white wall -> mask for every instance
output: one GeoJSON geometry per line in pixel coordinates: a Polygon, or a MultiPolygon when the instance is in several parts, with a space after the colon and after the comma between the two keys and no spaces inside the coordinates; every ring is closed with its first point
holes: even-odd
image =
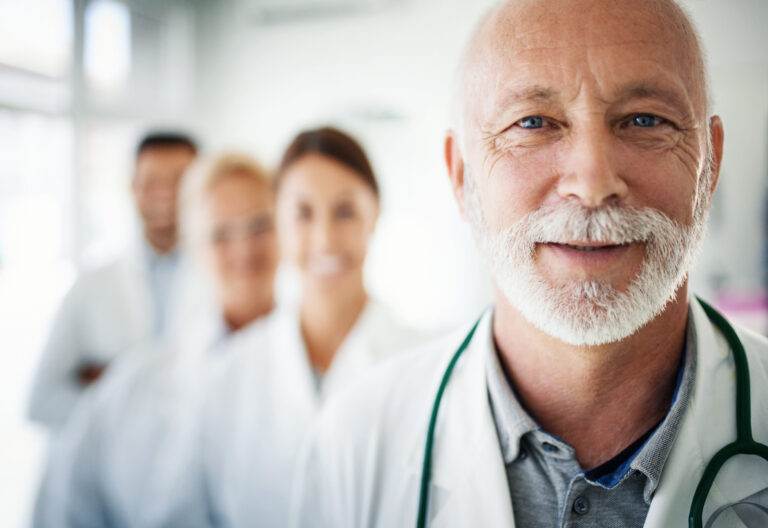
{"type": "Polygon", "coordinates": [[[722,280],[726,288],[743,291],[753,291],[761,287],[765,229],[765,206],[768,176],[768,33],[764,30],[768,19],[768,3],[763,0],[688,0],[688,4],[701,33],[709,60],[714,112],[722,117],[725,130],[725,144],[723,164],[710,224],[710,235],[703,252],[695,282],[699,290],[710,291],[710,280],[722,280]]]}
{"type": "MultiPolygon", "coordinates": [[[[374,290],[413,320],[439,326],[470,318],[487,300],[488,288],[467,232],[455,211],[442,164],[442,136],[447,124],[452,75],[462,44],[474,23],[492,1],[418,0],[391,3],[390,7],[360,14],[264,26],[248,21],[241,0],[202,13],[200,78],[200,128],[212,149],[234,145],[250,149],[272,164],[283,147],[300,127],[331,121],[359,135],[369,149],[384,188],[385,210],[375,251],[371,256],[371,283],[374,290]]],[[[726,151],[711,232],[694,279],[694,288],[710,295],[715,280],[728,287],[749,291],[760,287],[762,213],[767,169],[768,131],[768,33],[760,31],[768,19],[768,2],[761,0],[690,0],[689,5],[701,30],[710,58],[715,109],[725,120],[726,151]]]]}

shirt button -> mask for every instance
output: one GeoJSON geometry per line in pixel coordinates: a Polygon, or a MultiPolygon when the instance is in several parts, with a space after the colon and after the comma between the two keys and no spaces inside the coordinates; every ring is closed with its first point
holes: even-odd
{"type": "Polygon", "coordinates": [[[527,452],[522,449],[520,449],[518,457],[519,460],[523,460],[527,458],[527,452]]]}
{"type": "Polygon", "coordinates": [[[586,497],[580,496],[575,499],[573,506],[573,511],[578,514],[581,515],[588,513],[590,505],[586,497]]]}
{"type": "Polygon", "coordinates": [[[542,442],[542,447],[545,451],[549,453],[553,453],[558,451],[558,447],[548,442],[544,442],[543,444],[542,442]]]}

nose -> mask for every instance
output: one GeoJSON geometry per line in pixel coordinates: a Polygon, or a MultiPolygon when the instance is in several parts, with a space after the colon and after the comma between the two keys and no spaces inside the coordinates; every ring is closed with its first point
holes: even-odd
{"type": "Polygon", "coordinates": [[[564,160],[565,167],[558,183],[558,192],[561,197],[571,199],[576,198],[586,207],[593,208],[620,201],[627,196],[628,187],[618,168],[615,149],[621,147],[613,143],[616,139],[611,133],[598,125],[574,135],[568,152],[564,160]]]}
{"type": "Polygon", "coordinates": [[[314,224],[312,232],[312,244],[314,251],[319,253],[330,252],[333,248],[334,231],[332,220],[329,215],[321,215],[314,224]]]}
{"type": "Polygon", "coordinates": [[[234,262],[239,262],[246,261],[250,256],[253,250],[254,243],[251,237],[243,233],[238,233],[230,239],[228,243],[228,250],[230,259],[234,262]]]}
{"type": "Polygon", "coordinates": [[[177,197],[177,190],[175,186],[169,185],[158,185],[152,188],[149,193],[149,198],[155,203],[159,203],[166,204],[175,202],[177,197]]]}

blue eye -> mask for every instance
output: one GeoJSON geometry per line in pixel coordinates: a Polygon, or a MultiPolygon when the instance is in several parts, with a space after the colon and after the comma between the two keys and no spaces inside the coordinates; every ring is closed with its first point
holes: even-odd
{"type": "Polygon", "coordinates": [[[527,129],[541,129],[544,125],[544,118],[540,116],[528,116],[518,121],[519,127],[527,129]]]}
{"type": "Polygon", "coordinates": [[[638,114],[632,118],[632,124],[638,127],[653,127],[658,125],[661,123],[662,119],[656,116],[648,114],[638,114]]]}

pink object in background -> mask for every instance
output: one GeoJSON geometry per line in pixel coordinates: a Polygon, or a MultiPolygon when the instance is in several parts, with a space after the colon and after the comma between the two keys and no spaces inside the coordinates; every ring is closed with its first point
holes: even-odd
{"type": "Polygon", "coordinates": [[[715,307],[726,315],[731,321],[764,335],[768,335],[768,292],[764,290],[749,291],[723,290],[716,293],[713,303],[715,307]]]}

